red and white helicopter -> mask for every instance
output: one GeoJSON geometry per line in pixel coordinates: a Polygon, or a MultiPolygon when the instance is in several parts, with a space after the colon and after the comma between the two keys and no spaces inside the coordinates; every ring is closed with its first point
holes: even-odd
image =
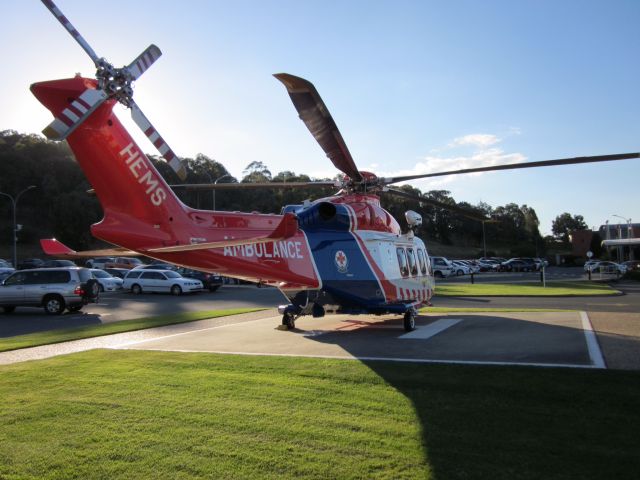
{"type": "Polygon", "coordinates": [[[298,205],[285,206],[281,215],[197,210],[183,204],[137,145],[112,111],[116,101],[131,109],[133,119],[181,179],[186,173],[180,161],[133,100],[132,82],[139,78],[161,55],[161,50],[152,44],[129,65],[118,68],[98,56],[51,0],[41,0],[92,59],[97,69],[95,80],[81,77],[37,83],[31,86],[32,93],[52,112],[55,119],[43,132],[50,140],[67,140],[104,209],[104,218],[90,228],[94,236],[120,247],[108,250],[76,252],[54,240],[42,241],[45,252],[52,255],[79,257],[98,255],[144,255],[182,266],[276,286],[291,303],[280,307],[283,325],[293,329],[296,317],[309,314],[318,317],[330,312],[404,315],[405,330],[414,330],[417,307],[428,303],[435,290],[426,246],[413,232],[422,222],[420,215],[411,211],[405,213],[409,229],[403,233],[398,222],[380,206],[380,193],[393,194],[451,209],[446,205],[390,187],[393,183],[443,175],[640,158],[638,153],[573,158],[476,168],[428,174],[381,178],[372,173],[359,171],[332,117],[313,85],[304,79],[287,74],[274,75],[285,86],[300,117],[337,169],[346,174],[340,182],[199,185],[188,188],[230,188],[335,186],[339,191],[332,196],[298,205]]]}

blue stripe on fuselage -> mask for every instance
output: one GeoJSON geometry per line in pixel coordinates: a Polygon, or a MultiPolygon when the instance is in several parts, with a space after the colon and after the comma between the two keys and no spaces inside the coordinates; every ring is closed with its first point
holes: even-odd
{"type": "Polygon", "coordinates": [[[340,301],[343,306],[370,307],[384,303],[384,297],[379,284],[358,243],[350,231],[315,230],[306,233],[316,265],[319,274],[322,280],[323,289],[340,301]],[[339,267],[336,261],[336,255],[340,250],[346,257],[347,266],[343,269],[339,267]]]}

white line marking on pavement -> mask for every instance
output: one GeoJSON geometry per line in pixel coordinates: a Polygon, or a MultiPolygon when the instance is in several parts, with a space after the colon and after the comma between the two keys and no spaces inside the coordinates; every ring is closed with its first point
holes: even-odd
{"type": "Polygon", "coordinates": [[[605,369],[606,365],[601,351],[598,342],[597,338],[589,318],[586,312],[582,311],[580,313],[584,333],[587,344],[588,352],[594,367],[597,368],[605,369]]]}
{"type": "Polygon", "coordinates": [[[399,339],[411,339],[413,340],[417,339],[424,340],[432,337],[453,326],[462,321],[462,319],[447,319],[449,318],[436,321],[426,326],[417,327],[415,331],[400,336],[399,339]]]}
{"type": "MultiPolygon", "coordinates": [[[[345,360],[368,361],[396,362],[407,363],[442,364],[471,365],[506,366],[527,366],[553,368],[568,368],[591,369],[598,368],[593,365],[565,364],[559,363],[510,362],[488,361],[470,361],[439,359],[428,359],[381,357],[332,355],[314,354],[316,355],[302,354],[298,354],[258,352],[248,352],[221,350],[208,350],[208,351],[184,349],[148,348],[144,350],[185,353],[205,353],[231,355],[252,356],[280,357],[291,358],[315,358],[345,360]]],[[[118,347],[109,347],[112,349],[118,349],[118,347]]]]}

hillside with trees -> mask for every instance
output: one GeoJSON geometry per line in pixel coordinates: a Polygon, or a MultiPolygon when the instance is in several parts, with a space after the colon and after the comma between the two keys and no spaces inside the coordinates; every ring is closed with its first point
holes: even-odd
{"type": "MultiPolygon", "coordinates": [[[[102,218],[102,211],[96,197],[86,192],[91,188],[66,143],[55,143],[33,134],[21,134],[11,130],[0,132],[0,191],[13,196],[31,185],[37,186],[20,196],[16,220],[22,227],[18,233],[20,251],[37,251],[38,239],[54,237],[76,249],[85,249],[101,245],[90,235],[89,226],[102,218]]],[[[407,185],[398,188],[409,193],[419,194],[442,203],[471,210],[493,220],[484,222],[487,253],[518,256],[538,256],[544,254],[545,243],[539,232],[539,221],[534,209],[526,205],[509,204],[496,207],[483,203],[476,205],[456,201],[447,190],[422,191],[407,185]]],[[[381,204],[405,227],[404,212],[411,209],[420,212],[423,217],[423,225],[418,233],[430,246],[430,252],[439,253],[438,248],[454,248],[466,252],[468,257],[481,255],[483,247],[483,223],[441,208],[390,195],[382,195],[381,204]]],[[[195,208],[212,209],[215,201],[215,209],[268,213],[280,213],[282,206],[333,195],[334,189],[285,189],[270,189],[222,190],[217,192],[176,190],[182,201],[195,208]]],[[[240,180],[232,177],[224,165],[203,154],[199,154],[194,158],[183,158],[188,173],[185,183],[179,180],[168,165],[153,155],[148,155],[169,184],[194,183],[265,182],[305,182],[331,179],[314,179],[304,174],[286,170],[273,175],[267,165],[258,160],[247,165],[240,180]]],[[[10,200],[0,195],[0,258],[11,257],[12,212],[10,200]]]]}

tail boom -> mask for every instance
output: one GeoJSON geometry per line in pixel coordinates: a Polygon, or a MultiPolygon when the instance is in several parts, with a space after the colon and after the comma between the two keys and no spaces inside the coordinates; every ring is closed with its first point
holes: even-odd
{"type": "MultiPolygon", "coordinates": [[[[218,212],[195,210],[183,204],[134,141],[112,110],[115,101],[108,99],[66,138],[79,164],[93,188],[104,210],[104,218],[90,228],[94,236],[111,243],[149,256],[180,265],[207,271],[215,271],[230,276],[304,288],[319,288],[320,282],[305,234],[296,227],[287,226],[286,235],[277,235],[278,227],[286,224],[284,216],[228,212],[218,212]],[[224,245],[230,239],[240,241],[222,248],[212,248],[193,251],[161,251],[165,248],[203,243],[224,245]],[[243,242],[241,240],[261,239],[272,236],[269,241],[243,242]]],[[[70,102],[87,89],[96,87],[96,81],[78,77],[71,79],[58,80],[33,84],[30,90],[57,118],[70,102]]]]}

